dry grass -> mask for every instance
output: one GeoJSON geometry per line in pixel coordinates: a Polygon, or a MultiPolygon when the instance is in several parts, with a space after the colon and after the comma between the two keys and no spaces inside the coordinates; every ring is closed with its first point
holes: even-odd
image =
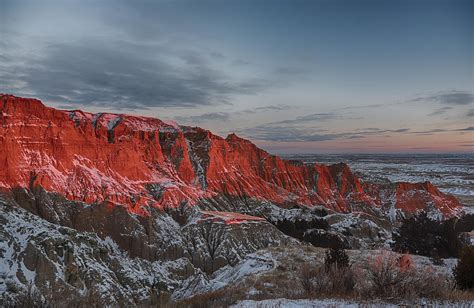
{"type": "MultiPolygon", "coordinates": [[[[290,250],[280,247],[267,249],[273,253],[277,264],[273,270],[251,275],[223,289],[203,294],[178,302],[173,302],[168,294],[164,293],[153,299],[137,305],[146,307],[227,307],[243,299],[261,300],[279,298],[298,299],[322,299],[326,298],[341,299],[365,303],[376,303],[373,299],[385,302],[398,303],[402,300],[404,304],[416,303],[421,298],[435,301],[441,305],[444,303],[454,305],[474,302],[474,292],[458,290],[451,276],[440,267],[425,265],[416,266],[409,256],[403,256],[390,252],[363,253],[350,250],[349,255],[352,262],[351,266],[338,269],[334,268],[327,270],[324,263],[324,249],[306,247],[290,250]]],[[[53,305],[51,306],[88,307],[101,306],[94,303],[96,299],[93,295],[91,299],[78,305],[53,305]]],[[[23,303],[25,307],[39,302],[34,292],[30,292],[23,303]]]]}
{"type": "MultiPolygon", "coordinates": [[[[314,249],[307,251],[287,251],[284,258],[277,258],[278,262],[274,270],[250,276],[237,283],[240,296],[233,296],[233,301],[249,299],[260,300],[280,298],[297,299],[321,299],[328,298],[371,303],[375,299],[386,302],[397,303],[401,301],[408,303],[415,303],[422,298],[439,302],[456,303],[466,303],[474,300],[474,293],[456,289],[454,281],[450,275],[434,266],[416,266],[409,256],[403,256],[390,252],[380,252],[372,258],[370,254],[358,255],[357,262],[346,268],[326,270],[323,259],[324,250],[314,249]]],[[[233,286],[228,286],[226,294],[233,294],[233,286]]],[[[271,251],[283,252],[281,248],[271,251]]],[[[355,256],[354,250],[351,254],[355,256]]]]}
{"type": "Polygon", "coordinates": [[[356,300],[368,300],[376,298],[389,301],[396,300],[415,300],[421,298],[444,301],[474,301],[474,293],[458,290],[452,278],[436,271],[434,267],[427,266],[423,267],[416,267],[409,256],[405,255],[401,257],[395,253],[383,252],[381,254],[367,260],[364,266],[353,266],[342,268],[333,268],[328,270],[321,265],[305,264],[300,271],[300,284],[304,291],[303,298],[342,298],[356,300]]]}
{"type": "MultiPolygon", "coordinates": [[[[244,289],[236,287],[230,290],[226,288],[211,292],[197,295],[191,298],[175,303],[176,307],[202,308],[215,307],[228,307],[244,297],[245,299],[245,294],[244,289]]],[[[162,307],[170,307],[168,306],[159,306],[162,307]]]]}

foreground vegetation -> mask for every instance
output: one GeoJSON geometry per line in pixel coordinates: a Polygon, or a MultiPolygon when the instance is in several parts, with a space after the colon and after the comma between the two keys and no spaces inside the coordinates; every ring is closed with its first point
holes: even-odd
{"type": "MultiPolygon", "coordinates": [[[[452,259],[445,260],[446,264],[437,266],[428,258],[396,253],[389,251],[364,251],[336,249],[325,249],[308,246],[281,246],[262,250],[261,254],[274,260],[275,267],[270,270],[250,275],[223,288],[200,294],[188,299],[177,302],[171,299],[171,294],[158,285],[147,301],[138,305],[145,307],[226,307],[245,299],[260,300],[280,298],[295,299],[339,299],[349,302],[371,303],[375,304],[394,303],[416,304],[421,300],[441,304],[469,303],[474,301],[474,292],[472,282],[472,275],[474,264],[474,247],[465,247],[458,262],[452,259]]],[[[45,303],[32,290],[17,307],[26,307],[41,306],[45,303]]],[[[99,306],[92,296],[84,302],[68,302],[69,307],[94,307],[99,306]]],[[[55,307],[65,306],[58,296],[55,307]]],[[[64,302],[67,296],[63,296],[64,302]]]]}
{"type": "MultiPolygon", "coordinates": [[[[406,254],[399,254],[388,251],[379,251],[374,255],[366,254],[362,259],[358,257],[350,258],[346,251],[339,249],[328,249],[322,259],[302,259],[299,250],[289,254],[287,262],[282,262],[271,272],[246,279],[233,286],[208,293],[198,295],[181,303],[191,307],[227,306],[244,299],[262,300],[279,298],[296,299],[341,299],[349,302],[374,303],[416,304],[421,300],[440,304],[455,303],[472,303],[474,299],[474,288],[462,285],[450,269],[440,270],[440,266],[423,264],[416,261],[417,257],[406,254]]],[[[472,277],[472,267],[474,263],[474,247],[466,247],[457,266],[453,269],[454,273],[461,272],[467,277],[472,277]]],[[[352,256],[356,256],[357,252],[351,251],[352,256]]],[[[310,252],[314,248],[307,247],[310,252]]]]}
{"type": "Polygon", "coordinates": [[[393,250],[403,253],[406,252],[436,258],[440,258],[459,257],[462,247],[468,244],[466,233],[474,229],[474,214],[465,215],[459,218],[457,217],[442,221],[430,218],[426,212],[421,212],[420,214],[404,219],[400,227],[393,234],[393,250]]]}

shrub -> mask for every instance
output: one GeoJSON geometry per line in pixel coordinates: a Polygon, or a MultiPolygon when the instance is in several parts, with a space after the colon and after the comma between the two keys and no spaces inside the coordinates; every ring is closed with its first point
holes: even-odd
{"type": "Polygon", "coordinates": [[[406,288],[409,287],[412,272],[410,268],[400,267],[400,259],[393,254],[385,252],[373,258],[369,259],[366,268],[367,278],[371,285],[371,293],[377,296],[386,297],[390,297],[395,296],[400,293],[405,293],[406,288]]]}
{"type": "Polygon", "coordinates": [[[339,235],[328,231],[330,229],[330,225],[326,219],[314,217],[312,219],[308,220],[295,219],[295,220],[284,219],[275,221],[271,221],[279,230],[285,234],[298,239],[298,240],[310,243],[314,246],[327,248],[332,247],[348,248],[349,246],[345,239],[339,235]]]}
{"type": "Polygon", "coordinates": [[[326,251],[325,260],[324,260],[326,268],[328,270],[332,267],[341,268],[345,267],[349,267],[349,258],[345,250],[341,248],[331,248],[326,251]]]}
{"type": "Polygon", "coordinates": [[[309,294],[315,293],[332,295],[336,294],[341,295],[346,295],[354,290],[356,282],[354,273],[349,263],[349,258],[344,249],[332,248],[327,250],[324,262],[324,266],[311,266],[307,264],[302,267],[300,274],[301,283],[305,292],[309,294]]]}
{"type": "Polygon", "coordinates": [[[304,264],[301,269],[300,272],[300,279],[303,289],[306,293],[311,293],[314,291],[313,280],[314,278],[318,276],[319,273],[318,268],[313,267],[308,264],[304,264]]]}
{"type": "Polygon", "coordinates": [[[441,222],[430,219],[425,211],[420,213],[420,214],[404,220],[397,233],[393,235],[394,243],[394,249],[400,252],[408,252],[422,255],[431,256],[432,251],[435,247],[440,254],[444,254],[447,250],[448,243],[443,235],[443,227],[441,222]]]}
{"type": "Polygon", "coordinates": [[[459,260],[457,266],[453,269],[455,279],[457,284],[460,289],[474,289],[474,246],[465,246],[461,252],[459,260]]]}
{"type": "Polygon", "coordinates": [[[328,222],[323,218],[314,218],[310,220],[303,220],[299,219],[291,220],[285,218],[285,219],[275,221],[274,224],[278,229],[284,233],[297,238],[302,238],[304,234],[307,230],[315,229],[328,230],[329,226],[328,222]]]}
{"type": "Polygon", "coordinates": [[[354,291],[356,281],[356,277],[351,267],[340,267],[340,268],[333,266],[329,268],[325,266],[317,266],[317,267],[306,265],[300,270],[300,281],[306,294],[312,294],[333,296],[335,295],[346,296],[354,291]]]}
{"type": "Polygon", "coordinates": [[[427,212],[422,212],[417,215],[404,220],[398,230],[393,235],[394,244],[393,249],[399,252],[408,252],[435,258],[457,257],[465,242],[461,236],[463,232],[466,232],[474,229],[474,215],[466,215],[460,218],[454,218],[443,221],[434,220],[428,217],[427,212]]]}
{"type": "Polygon", "coordinates": [[[333,268],[329,270],[328,275],[330,277],[331,287],[331,291],[334,293],[343,294],[348,294],[354,291],[356,284],[356,276],[352,268],[348,267],[343,267],[341,268],[333,268]]]}
{"type": "MultiPolygon", "coordinates": [[[[300,269],[299,275],[304,297],[326,297],[360,299],[405,299],[409,300],[422,298],[433,299],[448,299],[459,300],[460,296],[467,297],[454,288],[454,281],[443,272],[437,272],[435,267],[429,266],[416,267],[410,255],[401,255],[387,251],[373,257],[369,257],[366,262],[358,262],[344,266],[337,266],[336,262],[314,265],[306,263],[300,269]]],[[[333,260],[329,256],[326,260],[333,260]]],[[[328,256],[332,255],[328,250],[328,256]]]]}
{"type": "Polygon", "coordinates": [[[312,230],[306,232],[301,240],[310,243],[314,246],[318,247],[331,248],[342,248],[340,249],[348,248],[349,246],[343,237],[337,234],[332,233],[323,231],[319,233],[319,230],[312,230]]]}
{"type": "Polygon", "coordinates": [[[42,307],[46,306],[46,304],[45,300],[41,295],[41,294],[38,290],[34,285],[29,284],[27,289],[26,292],[20,293],[20,295],[17,299],[17,302],[15,303],[15,307],[42,307]]]}
{"type": "Polygon", "coordinates": [[[367,282],[360,290],[362,295],[369,298],[375,297],[386,298],[402,298],[406,299],[413,298],[445,298],[452,289],[452,285],[446,276],[436,272],[435,268],[431,267],[425,267],[417,268],[409,255],[403,255],[399,257],[395,254],[388,252],[383,253],[369,260],[365,269],[367,282]]]}

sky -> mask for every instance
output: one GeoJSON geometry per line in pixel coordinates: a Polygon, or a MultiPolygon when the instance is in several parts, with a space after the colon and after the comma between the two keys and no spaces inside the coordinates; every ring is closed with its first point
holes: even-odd
{"type": "Polygon", "coordinates": [[[322,0],[304,1],[298,0],[146,1],[0,0],[0,92],[38,98],[55,108],[135,114],[174,120],[180,124],[204,127],[223,137],[233,132],[276,154],[305,153],[391,153],[474,152],[474,0],[322,0]]]}

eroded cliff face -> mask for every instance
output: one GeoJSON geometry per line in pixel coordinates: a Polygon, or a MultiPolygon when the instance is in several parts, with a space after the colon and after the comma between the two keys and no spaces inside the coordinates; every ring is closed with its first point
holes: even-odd
{"type": "MultiPolygon", "coordinates": [[[[156,224],[167,229],[148,233],[160,236],[147,242],[162,252],[167,243],[179,245],[185,253],[178,258],[179,251],[164,258],[133,258],[135,250],[121,247],[122,242],[90,232],[86,232],[49,222],[21,208],[12,201],[0,196],[0,307],[41,307],[48,306],[68,307],[168,307],[170,295],[175,300],[191,297],[201,292],[209,292],[227,285],[244,276],[273,268],[275,264],[270,260],[248,254],[268,246],[282,246],[296,243],[296,241],[281,234],[270,223],[255,221],[238,225],[209,221],[215,218],[226,221],[229,217],[210,212],[202,216],[202,223],[188,225],[182,229],[169,217],[158,213],[156,217],[160,216],[156,224]],[[220,269],[216,277],[205,274],[220,269]],[[189,240],[184,243],[181,238],[189,240]]],[[[140,242],[140,227],[129,233],[135,235],[136,243],[140,242]]],[[[119,217],[114,208],[109,214],[115,219],[119,217]]],[[[126,227],[122,232],[128,232],[126,227]]],[[[138,216],[145,219],[149,217],[138,216]]]]}
{"type": "Polygon", "coordinates": [[[376,208],[385,206],[389,203],[396,208],[411,213],[429,206],[439,211],[445,216],[455,215],[461,206],[454,197],[443,194],[429,183],[419,184],[401,183],[387,187],[362,185],[347,165],[342,163],[328,166],[283,160],[260,149],[249,141],[232,134],[225,139],[201,128],[179,126],[174,123],[151,118],[109,113],[92,114],[80,111],[63,111],[47,107],[38,100],[0,94],[0,186],[9,189],[20,187],[31,189],[40,186],[47,190],[59,193],[70,200],[126,206],[130,212],[147,216],[149,207],[165,208],[176,207],[184,203],[195,205],[201,200],[215,198],[221,195],[267,201],[281,207],[306,206],[312,207],[318,205],[337,212],[353,212],[361,208],[376,208]]]}
{"type": "Polygon", "coordinates": [[[31,298],[30,290],[36,290],[41,306],[44,299],[66,307],[70,300],[85,305],[105,305],[152,306],[161,303],[160,294],[169,295],[176,300],[215,290],[248,274],[277,268],[267,250],[255,251],[274,246],[298,247],[302,244],[296,238],[316,246],[372,249],[385,246],[398,217],[424,210],[441,218],[457,215],[462,208],[455,198],[442,193],[430,183],[361,183],[346,164],[323,165],[284,160],[260,149],[249,141],[232,134],[223,139],[202,128],[180,126],[175,123],[151,118],[106,113],[92,114],[80,111],[63,111],[47,107],[38,100],[0,94],[0,239],[0,276],[0,303],[21,305],[23,298],[31,298]]]}

